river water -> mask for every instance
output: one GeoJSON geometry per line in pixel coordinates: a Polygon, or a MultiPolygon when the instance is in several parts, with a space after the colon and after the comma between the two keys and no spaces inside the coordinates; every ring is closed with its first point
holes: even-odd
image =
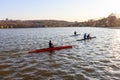
{"type": "Polygon", "coordinates": [[[0,80],[119,80],[120,78],[120,29],[95,28],[85,27],[75,27],[69,28],[71,27],[66,27],[62,28],[32,28],[12,29],[1,29],[0,32],[0,80]],[[28,51],[41,48],[45,48],[48,47],[48,43],[51,39],[55,46],[70,45],[72,45],[73,49],[65,49],[57,51],[55,51],[51,53],[50,52],[36,53],[28,54],[28,51]],[[82,41],[75,41],[78,39],[82,39],[84,33],[90,33],[92,37],[93,36],[96,36],[96,38],[90,40],[82,41]],[[74,32],[75,30],[78,34],[82,34],[79,36],[72,36],[74,32]]]}

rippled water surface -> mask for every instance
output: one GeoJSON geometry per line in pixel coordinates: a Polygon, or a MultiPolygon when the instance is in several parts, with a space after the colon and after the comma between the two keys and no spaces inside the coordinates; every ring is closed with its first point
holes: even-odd
{"type": "Polygon", "coordinates": [[[114,29],[100,28],[80,27],[82,28],[76,27],[72,28],[66,27],[68,28],[35,28],[15,29],[1,29],[0,32],[0,80],[119,80],[120,78],[120,29],[114,29]],[[55,51],[51,53],[50,52],[36,53],[28,54],[28,51],[31,50],[48,47],[48,41],[51,39],[55,46],[70,45],[74,46],[73,47],[72,49],[65,49],[57,51],[55,51]],[[84,33],[90,33],[92,37],[93,36],[96,36],[96,38],[90,40],[82,41],[75,41],[82,38],[84,33]],[[72,36],[74,31],[81,34],[80,36],[72,36]]]}

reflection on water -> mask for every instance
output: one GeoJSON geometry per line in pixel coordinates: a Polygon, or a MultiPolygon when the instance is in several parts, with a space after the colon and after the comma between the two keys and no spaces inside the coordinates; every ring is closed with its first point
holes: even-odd
{"type": "Polygon", "coordinates": [[[7,80],[119,80],[120,78],[120,30],[118,29],[95,28],[93,28],[86,27],[86,28],[80,27],[82,28],[74,27],[76,28],[37,28],[31,29],[33,28],[25,29],[1,29],[0,32],[0,79],[7,80]],[[47,52],[32,54],[30,54],[26,53],[30,50],[48,47],[48,41],[51,40],[55,45],[56,46],[67,45],[71,45],[74,47],[71,49],[69,49],[51,52],[51,53],[47,52]],[[81,39],[83,34],[87,32],[87,33],[92,33],[90,34],[97,37],[97,38],[89,40],[83,41],[76,41],[77,39],[81,39]],[[76,32],[82,34],[79,36],[71,36],[75,30],[76,32]]]}

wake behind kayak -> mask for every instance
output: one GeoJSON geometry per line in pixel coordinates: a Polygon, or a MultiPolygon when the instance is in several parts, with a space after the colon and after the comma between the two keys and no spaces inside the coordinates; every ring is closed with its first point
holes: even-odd
{"type": "Polygon", "coordinates": [[[72,48],[72,46],[59,46],[59,47],[47,48],[38,49],[27,52],[30,53],[36,53],[43,52],[47,52],[56,50],[67,49],[72,48]]]}

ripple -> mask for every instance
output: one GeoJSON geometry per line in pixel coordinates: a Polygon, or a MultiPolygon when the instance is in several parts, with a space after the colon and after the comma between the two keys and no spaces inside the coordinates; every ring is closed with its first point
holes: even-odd
{"type": "Polygon", "coordinates": [[[80,74],[76,74],[75,77],[77,80],[89,80],[89,78],[83,74],[81,72],[80,74]]]}
{"type": "Polygon", "coordinates": [[[114,75],[114,78],[120,78],[120,70],[116,70],[118,71],[114,71],[113,70],[112,75],[114,75]]]}
{"type": "Polygon", "coordinates": [[[14,73],[14,70],[6,69],[5,70],[1,70],[0,73],[0,75],[1,77],[10,75],[14,73]]]}
{"type": "Polygon", "coordinates": [[[1,64],[0,65],[0,69],[3,69],[8,68],[12,66],[10,63],[3,63],[1,64]]]}
{"type": "Polygon", "coordinates": [[[107,51],[104,49],[99,49],[99,51],[107,51]]]}
{"type": "Polygon", "coordinates": [[[21,74],[22,73],[27,73],[32,72],[37,69],[34,68],[32,67],[27,68],[29,67],[24,68],[20,69],[21,74]]]}
{"type": "Polygon", "coordinates": [[[87,72],[91,73],[95,71],[93,67],[87,66],[89,67],[84,67],[83,69],[87,72]]]}
{"type": "Polygon", "coordinates": [[[58,68],[62,65],[59,63],[54,63],[53,65],[52,63],[50,67],[57,68],[58,68]]]}
{"type": "Polygon", "coordinates": [[[120,67],[118,65],[114,64],[110,64],[109,66],[114,69],[120,69],[120,67]]]}
{"type": "Polygon", "coordinates": [[[106,59],[102,60],[99,61],[105,63],[110,63],[110,60],[106,59]]]}
{"type": "Polygon", "coordinates": [[[42,69],[40,70],[39,70],[34,74],[39,75],[40,75],[44,77],[49,77],[55,74],[57,74],[53,71],[42,69]]]}

